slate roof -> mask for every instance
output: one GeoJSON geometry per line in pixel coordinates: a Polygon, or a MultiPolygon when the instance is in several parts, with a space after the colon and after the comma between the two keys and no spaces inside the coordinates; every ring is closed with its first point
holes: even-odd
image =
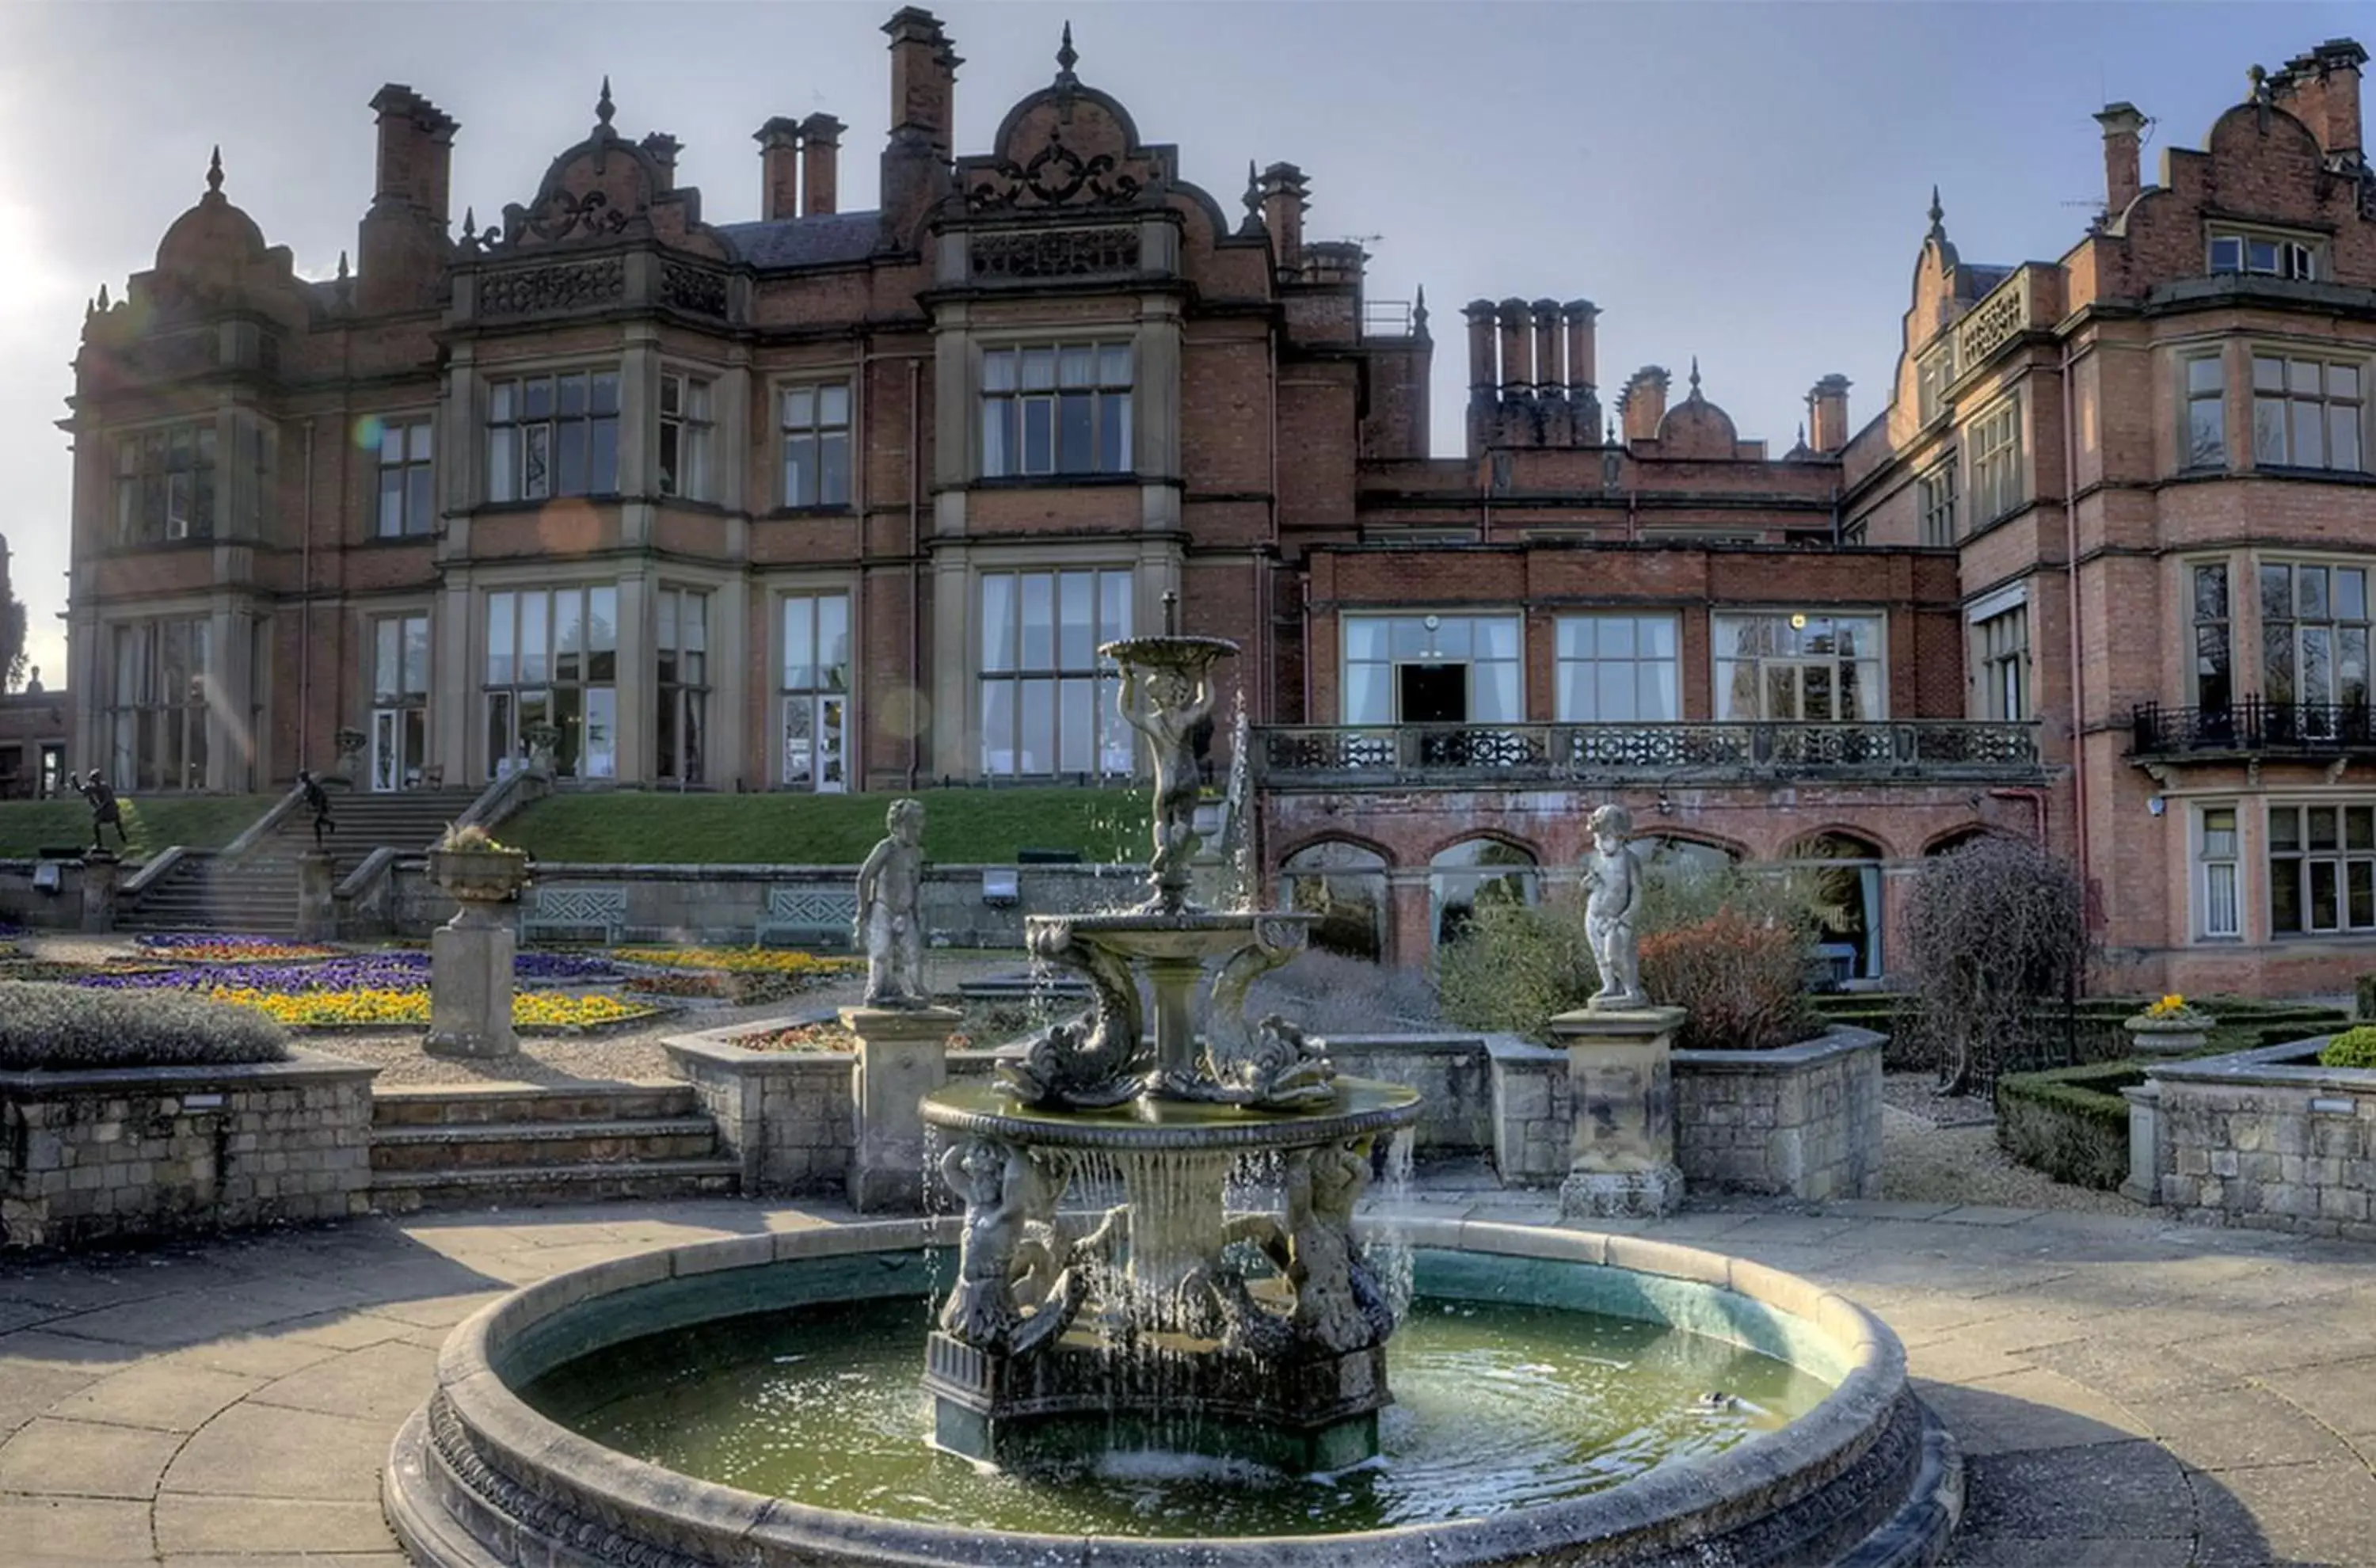
{"type": "Polygon", "coordinates": [[[862,260],[873,253],[880,236],[880,213],[870,210],[717,225],[716,230],[742,259],[761,268],[828,265],[862,260]]]}

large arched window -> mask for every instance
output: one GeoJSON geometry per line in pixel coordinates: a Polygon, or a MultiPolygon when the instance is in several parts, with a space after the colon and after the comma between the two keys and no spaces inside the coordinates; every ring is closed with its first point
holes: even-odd
{"type": "Polygon", "coordinates": [[[1376,851],[1339,839],[1307,845],[1288,857],[1280,869],[1289,909],[1322,916],[1311,932],[1311,944],[1316,947],[1376,961],[1384,956],[1387,914],[1387,861],[1376,851]]]}
{"type": "Polygon", "coordinates": [[[1800,870],[1812,873],[1808,880],[1822,936],[1821,955],[1829,961],[1835,977],[1843,980],[1876,979],[1882,974],[1883,918],[1881,867],[1884,856],[1880,846],[1859,835],[1828,830],[1799,840],[1787,850],[1784,858],[1800,870]]]}
{"type": "Polygon", "coordinates": [[[1633,838],[1630,847],[1640,856],[1645,867],[1654,873],[1692,875],[1722,873],[1736,864],[1737,855],[1722,848],[1696,840],[1649,834],[1633,838]]]}
{"type": "Polygon", "coordinates": [[[1479,838],[1460,841],[1438,853],[1430,863],[1430,889],[1435,937],[1439,948],[1455,939],[1467,929],[1479,907],[1497,902],[1532,904],[1537,900],[1538,879],[1537,858],[1527,850],[1496,839],[1479,838]]]}

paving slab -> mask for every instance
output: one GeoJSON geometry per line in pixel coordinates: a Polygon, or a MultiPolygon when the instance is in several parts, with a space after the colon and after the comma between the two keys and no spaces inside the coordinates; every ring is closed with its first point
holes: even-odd
{"type": "Polygon", "coordinates": [[[2173,1396],[2156,1402],[2150,1409],[2156,1440],[2192,1468],[2211,1472],[2353,1460],[2353,1453],[2339,1436],[2306,1417],[2299,1408],[2263,1389],[2240,1387],[2173,1396]]]}
{"type": "Polygon", "coordinates": [[[279,1554],[296,1553],[385,1553],[396,1550],[396,1543],[381,1514],[379,1503],[369,1501],[292,1501],[281,1499],[224,1498],[168,1494],[157,1501],[154,1527],[157,1547],[164,1555],[210,1553],[279,1554]]]}
{"type": "Polygon", "coordinates": [[[179,1435],[44,1416],[27,1423],[0,1446],[0,1491],[41,1495],[145,1500],[155,1493],[159,1478],[183,1441],[179,1435]]]}
{"type": "Polygon", "coordinates": [[[252,1404],[398,1424],[425,1399],[435,1380],[437,1351],[400,1341],[386,1341],[339,1356],[255,1388],[252,1404]]]}
{"type": "Polygon", "coordinates": [[[244,1402],[222,1414],[188,1440],[162,1477],[162,1491],[206,1495],[327,1500],[364,1500],[377,1497],[380,1466],[398,1422],[365,1420],[244,1402]]]}
{"type": "Polygon", "coordinates": [[[105,1377],[52,1406],[49,1413],[65,1419],[177,1432],[194,1431],[217,1414],[265,1385],[262,1379],[227,1373],[192,1363],[163,1360],[140,1362],[105,1377]]]}
{"type": "Polygon", "coordinates": [[[23,1496],[0,1492],[0,1543],[6,1543],[11,1568],[44,1568],[53,1563],[125,1565],[152,1560],[150,1505],[147,1501],[108,1501],[82,1498],[23,1496]]]}

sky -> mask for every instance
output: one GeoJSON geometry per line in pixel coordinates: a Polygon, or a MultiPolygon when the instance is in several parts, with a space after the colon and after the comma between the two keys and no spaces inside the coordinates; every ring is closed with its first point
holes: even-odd
{"type": "MultiPolygon", "coordinates": [[[[956,149],[981,152],[1008,106],[1049,81],[1063,23],[1072,21],[1081,79],[1121,99],[1148,141],[1177,145],[1181,172],[1237,216],[1247,160],[1297,162],[1310,178],[1307,237],[1363,239],[1372,300],[1408,300],[1423,285],[1433,320],[1435,449],[1457,455],[1467,367],[1460,304],[1473,298],[1588,298],[1600,306],[1598,368],[1606,403],[1637,365],[1701,366],[1705,393],[1777,455],[1792,444],[1814,380],[1847,374],[1853,429],[1883,409],[1932,185],[1940,187],[1950,237],[1970,262],[2055,259],[2081,236],[2104,191],[2097,108],[2125,99],[2148,114],[2144,177],[2155,180],[2161,148],[2196,145],[2258,62],[2270,68],[2332,36],[2376,42],[2376,11],[2362,4],[1934,4],[1917,0],[1501,4],[1297,0],[970,0],[936,6],[957,51],[956,149]]],[[[260,5],[218,0],[0,0],[0,469],[19,476],[1,528],[46,684],[62,684],[70,469],[64,418],[86,299],[151,266],[158,238],[201,193],[209,148],[220,145],[229,195],[314,279],[331,276],[373,194],[374,91],[405,81],[457,118],[452,201],[486,220],[532,196],[550,158],[586,135],[607,73],[622,133],[680,137],[679,184],[699,186],[710,222],[757,217],[761,160],[751,133],[773,114],[842,118],[841,208],[872,208],[888,113],[887,0],[288,0],[260,5]]]]}

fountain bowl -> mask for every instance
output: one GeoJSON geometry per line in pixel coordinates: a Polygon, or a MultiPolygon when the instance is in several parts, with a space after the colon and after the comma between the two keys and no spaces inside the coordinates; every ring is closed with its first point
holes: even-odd
{"type": "Polygon", "coordinates": [[[405,1547],[424,1568],[688,1568],[725,1562],[765,1568],[945,1563],[1176,1568],[1181,1564],[1369,1568],[1501,1564],[1922,1563],[1935,1561],[1962,1510],[1962,1465],[1953,1442],[1910,1392],[1903,1347],[1882,1321],[1816,1283],[1741,1259],[1644,1239],[1444,1219],[1409,1220],[1401,1229],[1422,1267],[1512,1298],[1662,1322],[1776,1354],[1821,1378],[1831,1390],[1796,1420],[1718,1453],[1663,1464],[1602,1491],[1476,1518],[1338,1535],[1133,1538],[1002,1532],[862,1515],[707,1482],[610,1449],[537,1412],[519,1391],[564,1362],[641,1336],[809,1302],[879,1300],[912,1312],[957,1231],[951,1218],[810,1228],[673,1246],[563,1273],[507,1295],[459,1325],[441,1352],[434,1393],[395,1439],[385,1474],[385,1511],[405,1547]]]}
{"type": "Polygon", "coordinates": [[[1099,647],[1099,655],[1120,663],[1151,669],[1202,669],[1223,658],[1236,657],[1241,648],[1233,640],[1200,635],[1171,634],[1145,636],[1111,641],[1099,647]]]}

